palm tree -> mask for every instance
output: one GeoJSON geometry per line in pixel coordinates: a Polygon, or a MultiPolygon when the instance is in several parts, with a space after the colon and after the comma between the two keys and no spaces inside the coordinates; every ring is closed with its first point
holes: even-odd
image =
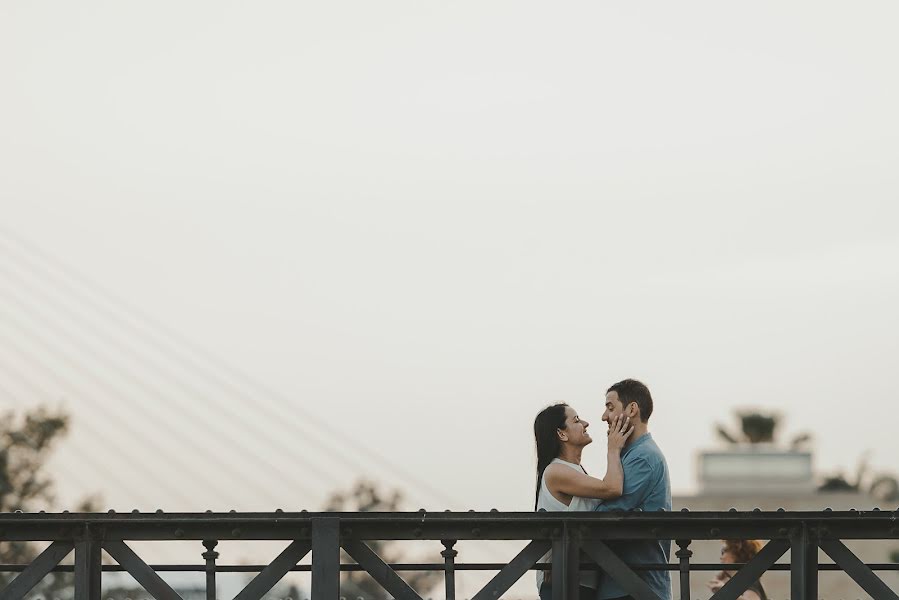
{"type": "MultiPolygon", "coordinates": [[[[775,413],[753,412],[738,412],[736,415],[739,421],[739,430],[735,432],[720,424],[716,424],[716,432],[720,439],[731,445],[735,445],[747,443],[752,445],[775,442],[777,428],[780,422],[780,416],[775,413]]],[[[812,434],[804,432],[795,436],[791,441],[790,446],[792,450],[797,450],[812,440],[812,434]]]]}
{"type": "Polygon", "coordinates": [[[780,418],[772,413],[750,412],[736,413],[740,423],[739,432],[735,434],[720,424],[716,424],[716,430],[720,438],[730,444],[750,443],[749,444],[769,443],[774,441],[775,432],[780,418]]]}

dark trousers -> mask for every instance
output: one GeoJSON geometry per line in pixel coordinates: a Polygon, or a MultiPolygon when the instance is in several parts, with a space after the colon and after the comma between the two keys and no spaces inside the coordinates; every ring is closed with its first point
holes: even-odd
{"type": "MultiPolygon", "coordinates": [[[[578,600],[595,600],[597,592],[595,589],[584,586],[579,586],[578,593],[578,600]]],[[[539,593],[540,600],[552,600],[552,589],[551,585],[547,583],[543,583],[540,588],[539,593]]]]}

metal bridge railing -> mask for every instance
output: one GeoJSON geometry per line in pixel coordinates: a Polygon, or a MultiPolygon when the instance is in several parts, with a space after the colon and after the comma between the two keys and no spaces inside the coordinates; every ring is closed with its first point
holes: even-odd
{"type": "Polygon", "coordinates": [[[545,513],[454,512],[376,513],[208,513],[0,514],[0,541],[47,541],[51,544],[29,565],[0,565],[0,571],[19,573],[0,593],[0,600],[23,599],[49,572],[74,571],[74,600],[101,600],[100,580],[104,571],[126,571],[158,600],[182,600],[157,573],[169,571],[205,572],[207,600],[216,600],[216,573],[257,572],[234,600],[259,600],[290,571],[311,571],[312,600],[338,600],[341,571],[365,571],[396,600],[422,600],[398,573],[426,569],[445,573],[445,600],[456,600],[455,574],[460,571],[498,571],[472,600],[494,600],[503,596],[526,572],[544,568],[551,578],[554,600],[576,598],[578,570],[595,569],[616,580],[632,597],[641,600],[660,600],[639,576],[644,570],[672,570],[674,597],[689,600],[691,572],[720,570],[721,564],[691,564],[693,540],[744,539],[769,540],[750,563],[732,566],[737,572],[711,599],[735,600],[767,570],[790,570],[791,599],[816,600],[819,571],[843,571],[876,600],[899,600],[899,596],[874,571],[899,571],[899,563],[864,564],[842,541],[856,539],[899,540],[899,511],[807,512],[545,513]],[[128,546],[128,541],[173,541],[196,540],[202,542],[204,565],[149,565],[128,546]],[[440,540],[444,563],[386,564],[366,542],[373,540],[440,540]],[[217,565],[216,545],[223,540],[282,540],[288,544],[268,565],[217,565]],[[460,540],[522,540],[525,547],[505,563],[458,563],[455,545],[460,540]],[[674,540],[671,564],[625,564],[607,544],[618,540],[674,540]],[[818,564],[818,548],[832,558],[835,564],[818,564]],[[119,564],[102,565],[101,547],[119,564]],[[341,549],[356,563],[340,564],[341,549]],[[789,550],[790,564],[774,564],[789,550]],[[74,565],[59,564],[74,551],[74,565]],[[550,549],[552,562],[539,562],[550,549]],[[311,552],[311,565],[298,565],[311,552]]]}

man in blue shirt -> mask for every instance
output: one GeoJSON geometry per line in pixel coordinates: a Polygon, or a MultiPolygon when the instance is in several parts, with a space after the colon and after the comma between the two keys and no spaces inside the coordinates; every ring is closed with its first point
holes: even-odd
{"type": "MultiPolygon", "coordinates": [[[[631,378],[612,385],[607,392],[605,410],[602,419],[609,423],[617,416],[628,416],[635,429],[621,453],[624,476],[623,494],[619,499],[601,501],[596,511],[626,511],[635,510],[650,512],[671,510],[671,496],[669,474],[665,458],[648,431],[648,421],[653,409],[652,398],[647,386],[631,378]]],[[[669,563],[671,540],[634,540],[630,541],[611,541],[607,544],[624,562],[630,564],[669,563]]],[[[669,571],[638,571],[637,573],[661,600],[670,600],[672,596],[669,571]]],[[[597,600],[607,600],[628,598],[626,591],[607,573],[600,578],[597,600]]]]}

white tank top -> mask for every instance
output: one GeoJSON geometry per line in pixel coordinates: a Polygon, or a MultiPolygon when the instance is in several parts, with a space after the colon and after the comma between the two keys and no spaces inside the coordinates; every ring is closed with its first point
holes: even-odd
{"type": "MultiPolygon", "coordinates": [[[[537,500],[537,510],[544,509],[548,511],[593,511],[600,502],[595,499],[574,496],[568,506],[553,496],[546,485],[544,472],[537,500]]],[[[594,571],[580,572],[580,585],[596,589],[598,585],[598,573],[594,571]]],[[[583,468],[579,465],[556,458],[549,464],[561,464],[581,472],[585,472],[583,468]]],[[[538,592],[544,580],[545,571],[536,571],[538,592]]],[[[547,562],[551,561],[551,552],[548,552],[539,562],[547,562]]]]}

